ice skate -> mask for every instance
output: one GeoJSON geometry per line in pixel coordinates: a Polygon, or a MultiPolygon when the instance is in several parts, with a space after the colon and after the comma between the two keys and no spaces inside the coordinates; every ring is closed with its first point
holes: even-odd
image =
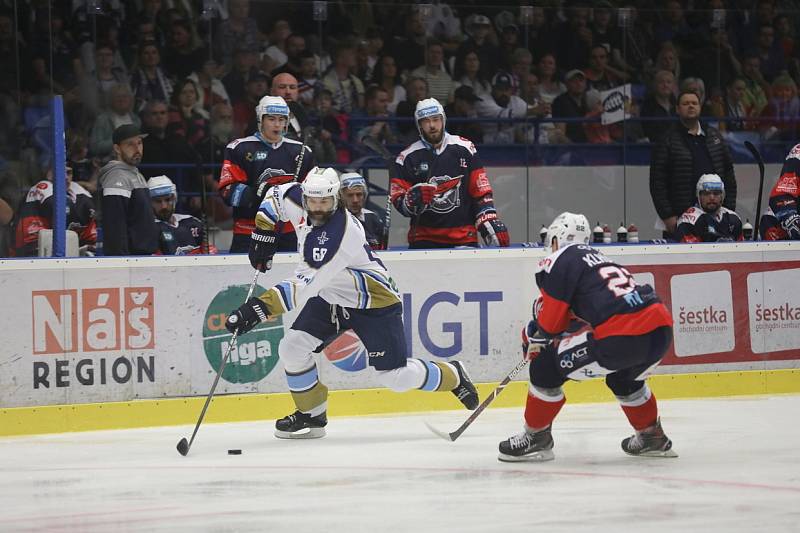
{"type": "Polygon", "coordinates": [[[466,408],[470,410],[475,410],[479,404],[479,397],[475,387],[461,362],[455,361],[449,362],[454,366],[459,377],[459,385],[451,391],[466,408]]]}
{"type": "Polygon", "coordinates": [[[641,431],[637,431],[634,435],[623,440],[621,444],[623,451],[628,454],[633,456],[656,457],[678,457],[678,455],[672,448],[672,442],[665,434],[661,426],[659,418],[656,423],[641,431]]]}
{"type": "Polygon", "coordinates": [[[553,441],[551,433],[551,426],[545,429],[537,432],[533,432],[526,430],[519,434],[513,436],[499,444],[499,451],[498,460],[506,462],[521,462],[525,461],[534,462],[540,462],[549,461],[554,459],[553,446],[553,441]]]}
{"type": "Polygon", "coordinates": [[[313,417],[308,414],[297,411],[296,412],[276,421],[275,437],[285,439],[307,439],[324,437],[326,433],[327,418],[325,413],[313,417]]]}

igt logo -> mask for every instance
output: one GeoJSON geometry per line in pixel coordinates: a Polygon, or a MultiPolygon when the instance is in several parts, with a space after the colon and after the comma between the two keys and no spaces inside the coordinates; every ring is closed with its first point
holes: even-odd
{"type": "Polygon", "coordinates": [[[134,350],[151,349],[155,347],[154,331],[154,289],[150,287],[132,287],[128,288],[104,288],[32,291],[33,339],[33,353],[38,355],[75,352],[91,352],[127,349],[134,350]]]}

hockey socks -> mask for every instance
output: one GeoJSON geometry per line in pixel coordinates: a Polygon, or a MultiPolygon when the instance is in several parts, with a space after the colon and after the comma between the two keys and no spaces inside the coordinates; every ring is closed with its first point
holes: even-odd
{"type": "Polygon", "coordinates": [[[299,411],[310,415],[315,416],[325,413],[327,405],[327,400],[328,388],[320,382],[317,370],[316,365],[312,365],[311,367],[298,373],[294,373],[286,372],[287,381],[293,400],[299,411]]]}
{"type": "Polygon", "coordinates": [[[658,412],[656,399],[645,382],[640,390],[624,397],[617,397],[621,407],[633,428],[639,432],[655,424],[658,418],[658,412]]]}
{"type": "Polygon", "coordinates": [[[550,426],[566,401],[562,388],[547,389],[536,387],[530,384],[524,416],[526,428],[532,431],[538,431],[550,426]]]}

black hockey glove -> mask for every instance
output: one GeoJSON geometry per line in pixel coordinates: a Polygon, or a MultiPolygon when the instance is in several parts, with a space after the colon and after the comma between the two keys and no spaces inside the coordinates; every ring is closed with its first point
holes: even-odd
{"type": "Polygon", "coordinates": [[[535,359],[543,348],[550,344],[551,339],[543,336],[542,334],[538,332],[538,325],[535,320],[531,320],[522,331],[522,352],[523,358],[531,361],[535,359]]]}
{"type": "Polygon", "coordinates": [[[256,193],[259,203],[263,200],[270,187],[294,181],[294,176],[282,169],[267,168],[262,172],[257,181],[256,189],[256,193]]]}
{"type": "Polygon", "coordinates": [[[238,329],[239,334],[246,333],[268,318],[269,314],[269,309],[263,301],[252,296],[248,301],[232,312],[226,321],[225,326],[228,331],[233,333],[238,329]]]}
{"type": "Polygon", "coordinates": [[[258,270],[263,273],[271,269],[273,257],[277,250],[277,233],[274,231],[256,228],[251,235],[251,240],[248,254],[250,262],[253,268],[258,270]]]}

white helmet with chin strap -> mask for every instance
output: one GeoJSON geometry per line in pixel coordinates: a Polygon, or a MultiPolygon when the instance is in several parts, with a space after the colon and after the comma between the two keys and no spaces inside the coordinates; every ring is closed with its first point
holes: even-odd
{"type": "Polygon", "coordinates": [[[347,172],[340,175],[341,187],[343,189],[358,188],[362,188],[364,193],[364,200],[366,200],[368,193],[368,187],[365,178],[360,173],[354,172],[347,172]]]}
{"type": "Polygon", "coordinates": [[[255,109],[259,131],[261,130],[262,120],[265,115],[273,115],[286,117],[287,123],[287,129],[290,113],[289,108],[285,100],[280,96],[268,96],[261,97],[261,99],[255,109]]]}
{"type": "Polygon", "coordinates": [[[303,208],[308,212],[307,198],[322,198],[333,197],[332,207],[327,214],[329,216],[335,212],[338,206],[339,200],[339,196],[340,182],[338,174],[333,168],[324,168],[314,167],[308,174],[301,185],[303,197],[302,198],[303,208]]]}
{"type": "Polygon", "coordinates": [[[724,183],[719,175],[715,174],[704,174],[699,179],[696,186],[696,193],[698,205],[700,201],[700,193],[704,191],[707,192],[717,192],[721,193],[721,202],[725,197],[725,190],[724,183]]]}
{"type": "Polygon", "coordinates": [[[557,216],[548,228],[546,244],[551,246],[553,237],[558,239],[559,247],[572,243],[588,244],[590,240],[592,230],[588,220],[584,215],[565,212],[557,216]]]}
{"type": "Polygon", "coordinates": [[[427,98],[429,99],[420,100],[416,106],[414,115],[417,128],[420,135],[424,139],[420,125],[420,121],[425,118],[436,116],[441,116],[443,128],[444,130],[446,123],[446,115],[443,107],[437,99],[433,98],[427,98]]]}
{"type": "Polygon", "coordinates": [[[176,198],[176,187],[170,178],[165,175],[161,175],[159,176],[154,176],[147,180],[147,184],[151,198],[167,196],[172,196],[176,198]]]}

